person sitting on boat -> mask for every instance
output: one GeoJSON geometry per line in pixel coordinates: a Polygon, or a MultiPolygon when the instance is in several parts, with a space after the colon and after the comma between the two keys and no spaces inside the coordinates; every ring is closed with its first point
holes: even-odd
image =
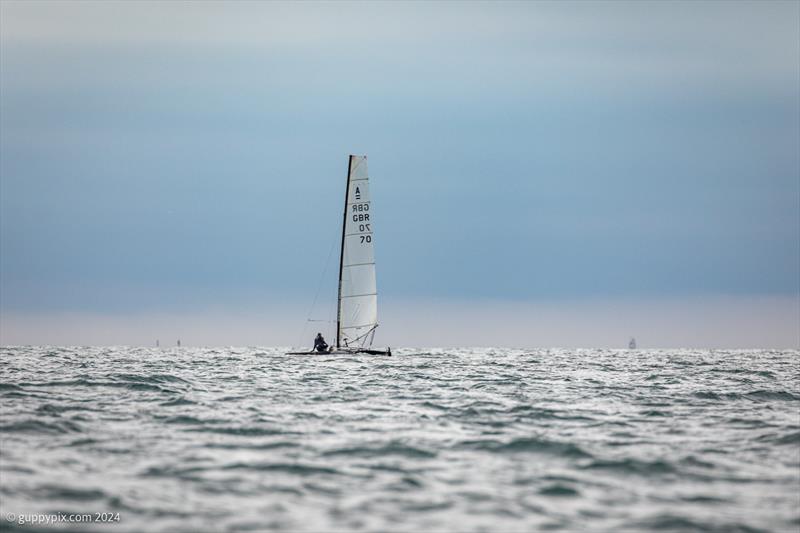
{"type": "Polygon", "coordinates": [[[318,333],[314,341],[314,351],[320,352],[324,352],[328,350],[328,345],[325,341],[321,333],[318,333]]]}

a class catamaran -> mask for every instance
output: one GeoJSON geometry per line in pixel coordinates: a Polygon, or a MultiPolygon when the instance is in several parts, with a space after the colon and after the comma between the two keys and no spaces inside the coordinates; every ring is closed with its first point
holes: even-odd
{"type": "Polygon", "coordinates": [[[288,353],[297,355],[309,353],[391,355],[391,349],[379,350],[371,348],[378,325],[377,310],[377,294],[373,240],[373,222],[371,218],[371,207],[366,156],[358,156],[350,155],[349,159],[341,243],[339,268],[336,342],[330,349],[322,352],[310,351],[288,353]]]}

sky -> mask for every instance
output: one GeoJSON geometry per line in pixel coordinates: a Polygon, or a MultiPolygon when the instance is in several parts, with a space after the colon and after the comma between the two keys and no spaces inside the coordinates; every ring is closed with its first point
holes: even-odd
{"type": "Polygon", "coordinates": [[[642,347],[799,347],[800,337],[800,2],[442,2],[438,3],[122,2],[2,2],[0,6],[0,344],[172,344],[180,337],[185,345],[309,345],[317,328],[333,337],[337,252],[348,154],[369,155],[381,326],[375,343],[402,347],[471,345],[620,347],[634,335],[642,347]]]}

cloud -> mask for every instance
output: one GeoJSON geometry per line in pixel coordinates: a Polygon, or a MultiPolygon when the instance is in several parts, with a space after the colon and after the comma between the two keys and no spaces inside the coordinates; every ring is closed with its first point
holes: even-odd
{"type": "MultiPolygon", "coordinates": [[[[697,87],[714,80],[752,87],[792,82],[797,79],[798,4],[793,2],[696,2],[689,11],[684,4],[664,2],[550,2],[390,3],[339,2],[321,3],[252,2],[60,2],[7,2],[2,2],[2,39],[4,46],[77,47],[86,50],[132,49],[154,53],[181,50],[214,55],[215,51],[258,52],[265,67],[273,54],[289,57],[306,54],[322,59],[317,67],[325,69],[326,63],[350,64],[349,78],[354,80],[369,72],[372,83],[379,83],[396,69],[416,77],[458,76],[474,85],[481,80],[524,82],[525,86],[584,80],[611,83],[606,89],[624,90],[631,84],[660,84],[697,87]]],[[[291,64],[285,74],[293,75],[291,64]]]]}

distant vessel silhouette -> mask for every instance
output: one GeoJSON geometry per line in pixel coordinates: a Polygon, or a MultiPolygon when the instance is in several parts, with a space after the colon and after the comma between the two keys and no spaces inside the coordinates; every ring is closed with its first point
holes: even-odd
{"type": "Polygon", "coordinates": [[[636,339],[632,337],[629,342],[628,347],[630,349],[636,349],[637,347],[636,339]]]}

